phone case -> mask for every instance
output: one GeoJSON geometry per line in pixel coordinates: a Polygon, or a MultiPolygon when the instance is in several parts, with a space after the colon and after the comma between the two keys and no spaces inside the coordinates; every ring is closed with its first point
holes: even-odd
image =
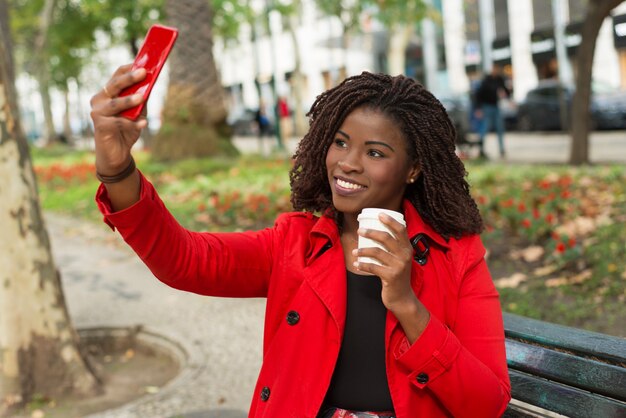
{"type": "Polygon", "coordinates": [[[132,70],[142,68],[146,68],[146,75],[145,79],[123,90],[119,96],[124,96],[139,93],[143,94],[144,100],[140,105],[130,108],[120,113],[120,115],[132,120],[136,120],[139,116],[145,105],[145,101],[149,96],[160,72],[174,44],[178,34],[178,29],[161,25],[155,24],[150,28],[142,45],[133,63],[132,70]]]}

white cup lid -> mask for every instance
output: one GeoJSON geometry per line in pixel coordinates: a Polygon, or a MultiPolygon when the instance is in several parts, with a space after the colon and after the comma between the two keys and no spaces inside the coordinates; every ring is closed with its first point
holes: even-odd
{"type": "Polygon", "coordinates": [[[364,219],[374,219],[378,220],[379,214],[384,213],[391,217],[400,223],[404,226],[406,226],[406,221],[405,223],[404,217],[402,213],[386,209],[378,208],[364,208],[358,216],[357,220],[360,221],[364,219]]]}

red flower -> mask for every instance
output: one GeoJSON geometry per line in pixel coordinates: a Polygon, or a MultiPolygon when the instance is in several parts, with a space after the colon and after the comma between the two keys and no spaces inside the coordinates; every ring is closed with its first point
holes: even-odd
{"type": "Polygon", "coordinates": [[[572,247],[576,246],[576,242],[575,238],[569,238],[568,243],[568,245],[570,248],[574,248],[572,247]]]}
{"type": "Polygon", "coordinates": [[[534,208],[533,211],[533,215],[534,219],[540,219],[541,215],[538,209],[534,208]]]}
{"type": "Polygon", "coordinates": [[[477,199],[479,204],[484,205],[487,203],[487,198],[483,195],[479,195],[477,199]]]}
{"type": "Polygon", "coordinates": [[[556,251],[559,253],[561,253],[565,252],[566,248],[564,244],[561,242],[559,242],[556,247],[556,251]]]}
{"type": "Polygon", "coordinates": [[[552,232],[551,235],[552,239],[556,241],[558,241],[560,238],[559,234],[556,232],[552,232]]]}
{"type": "Polygon", "coordinates": [[[504,209],[505,208],[511,207],[513,204],[513,199],[511,198],[508,199],[503,201],[502,200],[501,205],[504,209]]]}
{"type": "Polygon", "coordinates": [[[571,197],[571,192],[568,190],[563,190],[560,195],[561,195],[562,198],[566,199],[570,197],[571,197]]]}
{"type": "Polygon", "coordinates": [[[518,205],[517,210],[518,208],[518,212],[522,213],[526,211],[526,207],[524,203],[522,202],[521,201],[518,205]]]}
{"type": "Polygon", "coordinates": [[[206,209],[206,204],[202,203],[199,203],[197,207],[197,210],[201,212],[204,212],[206,209]]]}
{"type": "Polygon", "coordinates": [[[558,180],[559,185],[562,187],[566,187],[573,183],[572,177],[565,175],[558,180]]]}
{"type": "Polygon", "coordinates": [[[551,186],[551,182],[548,180],[544,180],[546,179],[539,181],[539,186],[540,188],[545,190],[550,188],[551,186]]]}
{"type": "Polygon", "coordinates": [[[550,223],[551,224],[555,220],[555,216],[551,213],[548,213],[545,218],[546,222],[550,223]]]}
{"type": "Polygon", "coordinates": [[[522,222],[522,226],[525,228],[530,228],[532,224],[532,223],[529,219],[525,218],[522,222]]]}

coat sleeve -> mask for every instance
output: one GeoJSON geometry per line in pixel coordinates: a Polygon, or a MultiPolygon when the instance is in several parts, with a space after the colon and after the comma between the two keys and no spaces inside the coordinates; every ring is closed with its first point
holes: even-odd
{"type": "Polygon", "coordinates": [[[253,232],[231,233],[202,233],[192,232],[182,227],[166,208],[152,185],[141,174],[141,199],[131,207],[117,212],[113,212],[105,188],[101,184],[96,196],[97,205],[104,216],[104,220],[112,229],[117,229],[123,238],[139,256],[157,278],[167,285],[178,289],[205,295],[232,297],[266,297],[274,256],[275,242],[281,234],[278,227],[253,232]]]}
{"type": "Polygon", "coordinates": [[[498,294],[493,283],[484,258],[484,251],[479,236],[464,238],[469,241],[463,258],[458,260],[461,279],[456,323],[450,328],[433,315],[421,336],[411,346],[405,337],[393,353],[416,390],[429,390],[454,417],[497,417],[503,414],[510,399],[510,385],[507,368],[502,315],[498,294]]]}

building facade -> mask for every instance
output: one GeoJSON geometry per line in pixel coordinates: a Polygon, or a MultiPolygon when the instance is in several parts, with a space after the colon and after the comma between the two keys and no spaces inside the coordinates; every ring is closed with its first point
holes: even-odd
{"type": "MultiPolygon", "coordinates": [[[[582,38],[580,32],[585,10],[585,0],[428,0],[439,15],[437,20],[417,23],[407,48],[405,74],[417,79],[438,95],[467,94],[473,81],[477,80],[495,64],[501,66],[511,82],[515,100],[521,100],[540,80],[559,77],[570,84],[575,78],[575,55],[582,38]],[[559,63],[559,47],[564,53],[559,63]]],[[[250,27],[244,29],[237,44],[216,45],[216,54],[223,82],[229,94],[232,109],[235,114],[245,108],[256,108],[261,103],[274,103],[277,94],[293,98],[291,79],[298,56],[304,80],[303,107],[308,109],[318,94],[349,76],[364,71],[385,71],[386,33],[373,15],[363,14],[358,33],[350,34],[347,49],[342,48],[342,26],[337,18],[322,15],[311,0],[303,0],[303,9],[298,19],[298,26],[291,35],[282,24],[280,16],[269,13],[269,34],[250,27]]],[[[622,3],[605,21],[598,36],[594,61],[594,80],[608,86],[626,88],[626,3],[622,3]]]]}

